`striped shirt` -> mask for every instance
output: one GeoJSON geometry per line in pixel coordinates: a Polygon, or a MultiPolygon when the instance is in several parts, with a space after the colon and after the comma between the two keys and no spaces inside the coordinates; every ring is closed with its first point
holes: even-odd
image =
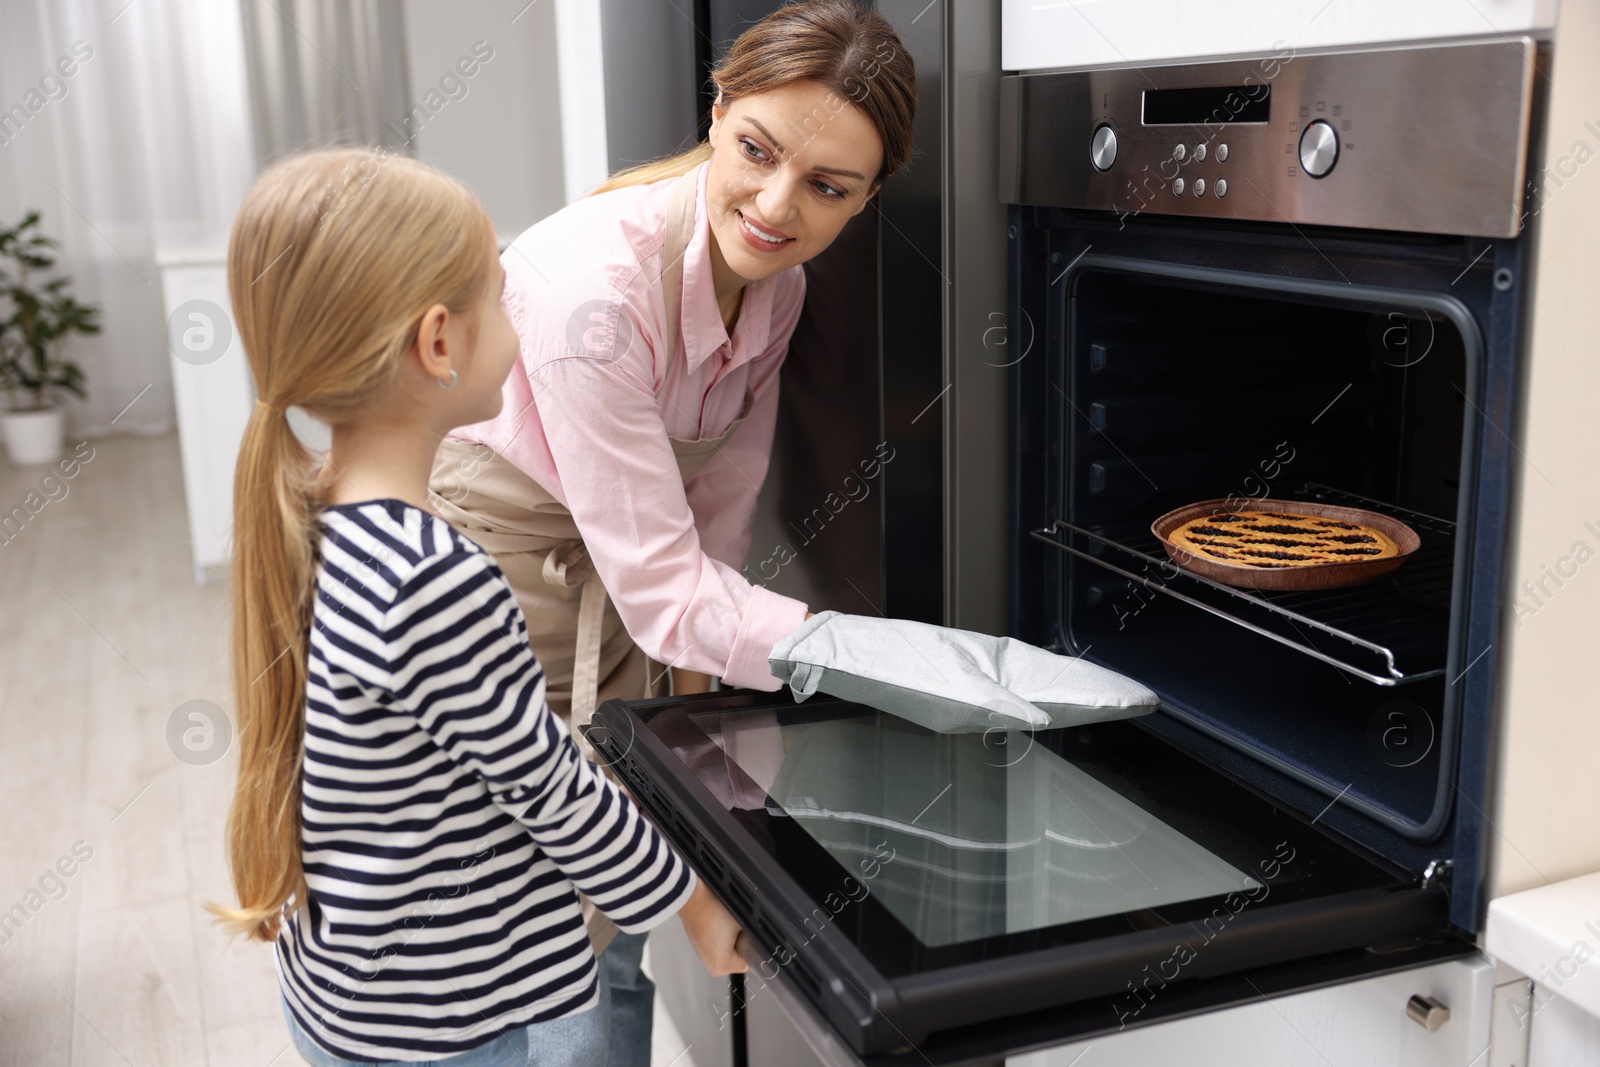
{"type": "Polygon", "coordinates": [[[309,652],[302,810],[302,857],[309,892],[306,908],[286,923],[275,954],[284,999],[303,1029],[329,1051],[344,1058],[413,1061],[460,1053],[520,1026],[581,1012],[598,1003],[597,970],[574,887],[627,932],[646,931],[673,915],[693,891],[696,877],[617,787],[580,756],[564,724],[546,706],[544,674],[531,651],[521,608],[492,557],[441,519],[400,500],[388,499],[323,508],[309,652]]]}

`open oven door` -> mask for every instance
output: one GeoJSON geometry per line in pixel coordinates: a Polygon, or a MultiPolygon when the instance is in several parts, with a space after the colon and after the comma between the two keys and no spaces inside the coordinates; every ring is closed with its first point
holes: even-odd
{"type": "Polygon", "coordinates": [[[1474,946],[1451,934],[1446,893],[1130,720],[1050,731],[938,734],[857,703],[738,691],[602,705],[588,731],[597,750],[722,899],[760,949],[750,987],[779,980],[804,997],[849,1048],[869,1062],[963,1062],[1469,953],[1474,946]]]}

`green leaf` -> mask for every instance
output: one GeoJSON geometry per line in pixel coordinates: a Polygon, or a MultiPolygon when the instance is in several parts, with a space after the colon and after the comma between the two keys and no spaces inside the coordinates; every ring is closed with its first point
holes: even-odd
{"type": "Polygon", "coordinates": [[[73,279],[66,274],[35,281],[29,272],[54,272],[60,242],[39,228],[41,213],[31,208],[14,227],[0,227],[0,257],[8,262],[0,271],[0,302],[9,301],[9,314],[0,323],[0,387],[26,392],[35,404],[43,403],[54,393],[68,392],[84,397],[85,379],[82,369],[69,360],[53,358],[53,351],[60,340],[73,332],[88,335],[100,333],[99,307],[79,302],[69,290],[73,279]]]}

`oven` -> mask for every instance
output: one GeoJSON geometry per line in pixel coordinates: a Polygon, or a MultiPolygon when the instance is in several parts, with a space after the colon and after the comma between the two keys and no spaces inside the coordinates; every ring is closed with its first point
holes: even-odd
{"type": "Polygon", "coordinates": [[[1163,713],[1148,726],[1432,883],[1450,887],[1450,923],[1471,933],[1480,927],[1487,768],[1511,486],[1523,462],[1507,432],[1517,405],[1520,320],[1529,257],[1521,226],[1539,50],[1526,38],[1380,50],[1273,55],[1246,61],[1006,78],[1002,88],[1001,191],[1011,204],[1011,314],[1038,349],[1015,367],[1013,632],[1140,678],[1163,696],[1163,713]],[[1264,593],[1230,587],[1173,565],[1150,528],[1155,517],[1208,498],[1239,508],[1272,499],[1354,506],[1398,517],[1418,533],[1422,546],[1391,578],[1318,592],[1264,593]]]}
{"type": "MultiPolygon", "coordinates": [[[[1041,733],[933,734],[856,703],[737,691],[602,706],[591,729],[596,748],[733,911],[749,935],[747,997],[770,985],[851,1058],[873,1063],[991,1063],[1033,1049],[1460,960],[1480,994],[1490,981],[1478,950],[1494,826],[1493,758],[1516,484],[1537,474],[1515,444],[1538,192],[1528,162],[1540,145],[1545,42],[1502,33],[1430,44],[1266,49],[1243,58],[1019,73],[992,79],[993,149],[987,162],[963,153],[947,118],[939,168],[903,184],[899,197],[981,172],[993,204],[946,220],[938,280],[915,276],[926,230],[882,238],[884,315],[944,300],[947,348],[942,370],[883,333],[881,433],[909,458],[884,474],[882,583],[861,599],[892,616],[942,585],[945,622],[997,631],[1119,671],[1156,689],[1163,706],[1148,717],[1041,733]],[[1393,574],[1367,584],[1318,592],[1264,593],[1223,585],[1173,565],[1150,528],[1163,512],[1208,499],[1325,503],[1374,510],[1409,524],[1421,547],[1393,574]],[[967,417],[917,424],[958,358],[970,376],[967,417]],[[961,273],[960,248],[991,247],[1004,270],[986,280],[961,273]],[[990,397],[992,418],[972,419],[971,396],[990,397]],[[942,462],[944,479],[908,479],[942,462]]],[[[1480,1052],[1489,1022],[1461,1008],[1453,1049],[1480,1052]]],[[[1401,1006],[1432,1034],[1439,1001],[1418,995],[1401,1006]]]]}

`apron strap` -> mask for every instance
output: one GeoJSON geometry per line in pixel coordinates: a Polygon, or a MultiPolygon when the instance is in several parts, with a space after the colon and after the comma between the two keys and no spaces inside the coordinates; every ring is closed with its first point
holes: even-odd
{"type": "MultiPolygon", "coordinates": [[[[577,628],[571,704],[571,723],[574,731],[590,723],[597,704],[603,618],[608,595],[580,540],[577,546],[582,558],[553,551],[545,558],[544,580],[556,585],[582,584],[577,628]]],[[[674,181],[668,192],[660,279],[665,315],[664,343],[667,349],[662,380],[654,395],[659,399],[678,351],[683,283],[683,261],[694,230],[698,191],[699,167],[674,181]]]]}
{"type": "Polygon", "coordinates": [[[591,573],[590,577],[583,583],[579,608],[572,689],[571,720],[574,731],[587,726],[596,710],[602,640],[602,626],[607,596],[605,588],[598,576],[591,573]]]}
{"type": "Polygon", "coordinates": [[[604,586],[596,572],[586,547],[581,540],[565,541],[546,552],[540,574],[547,585],[569,588],[581,585],[577,623],[570,712],[571,727],[574,733],[590,722],[596,709],[599,678],[598,674],[603,642],[603,617],[607,598],[604,586]]]}
{"type": "Polygon", "coordinates": [[[698,167],[676,180],[669,191],[661,261],[663,265],[660,279],[665,313],[664,342],[667,348],[662,381],[655,394],[658,399],[665,386],[667,374],[673,364],[678,346],[683,284],[683,259],[693,234],[698,190],[698,167]]]}

